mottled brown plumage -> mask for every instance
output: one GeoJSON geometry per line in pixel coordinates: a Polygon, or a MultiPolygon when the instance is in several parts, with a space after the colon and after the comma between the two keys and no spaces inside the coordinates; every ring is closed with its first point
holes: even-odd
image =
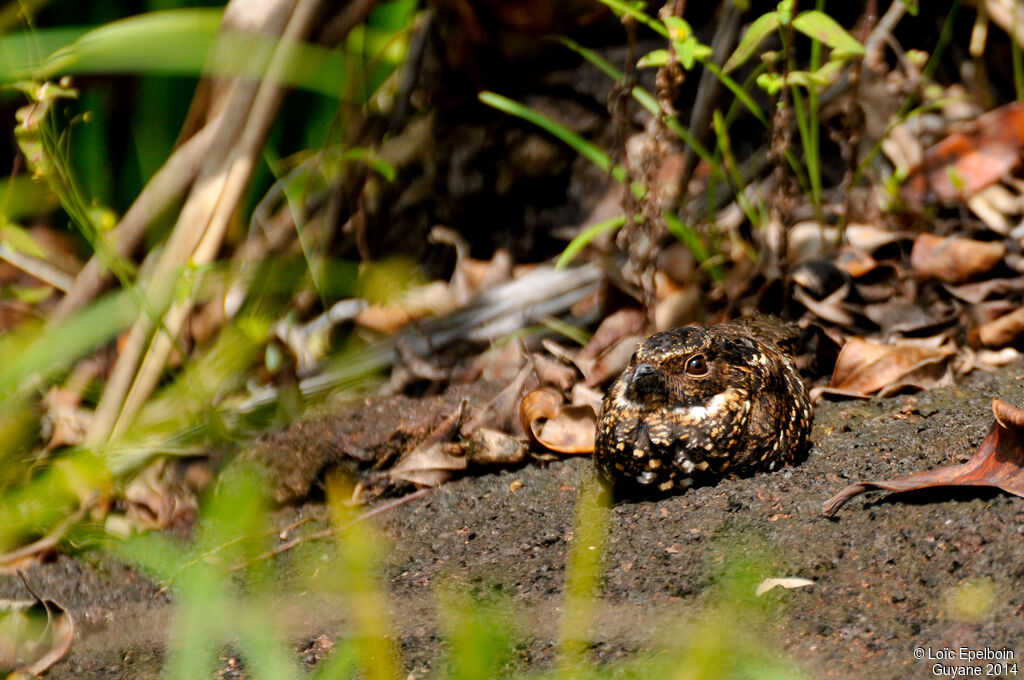
{"type": "Polygon", "coordinates": [[[799,462],[806,456],[812,413],[810,400],[789,353],[796,346],[796,329],[763,316],[740,322],[709,327],[689,326],[654,334],[640,344],[625,371],[615,380],[606,395],[598,425],[594,456],[598,469],[613,480],[665,491],[713,483],[726,476],[743,476],[799,462]]]}

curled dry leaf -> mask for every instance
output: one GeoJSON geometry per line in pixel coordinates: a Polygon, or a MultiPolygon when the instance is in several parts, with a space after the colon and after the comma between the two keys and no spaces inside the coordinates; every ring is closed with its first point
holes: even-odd
{"type": "Polygon", "coordinates": [[[1019,165],[1024,149],[1024,103],[1016,102],[998,108],[979,117],[964,130],[950,135],[925,152],[922,162],[910,171],[906,181],[900,190],[901,197],[910,205],[918,208],[935,198],[946,203],[969,197],[998,181],[1005,174],[1019,165]]]}
{"type": "Polygon", "coordinates": [[[780,577],[776,578],[768,578],[759,583],[755,591],[755,596],[759,597],[777,587],[792,589],[813,585],[815,582],[810,579],[795,577],[780,577]]]}
{"type": "Polygon", "coordinates": [[[814,399],[823,394],[865,398],[876,393],[882,397],[890,395],[908,387],[924,389],[945,385],[951,382],[950,361],[956,352],[948,347],[929,347],[912,344],[885,345],[855,338],[845,344],[839,354],[829,387],[812,389],[814,399]]]}
{"type": "Polygon", "coordinates": [[[827,516],[833,515],[848,501],[855,496],[873,489],[901,492],[941,486],[973,486],[994,487],[1017,496],[1024,496],[1024,411],[998,399],[993,399],[992,407],[996,419],[987,435],[970,460],[963,464],[944,467],[890,480],[860,482],[848,486],[823,504],[822,511],[827,516]]]}
{"type": "Polygon", "coordinates": [[[564,406],[561,395],[549,389],[542,388],[528,393],[521,402],[520,417],[523,428],[533,443],[553,451],[570,454],[591,453],[594,446],[597,416],[590,404],[564,406]]]}
{"type": "Polygon", "coordinates": [[[70,649],[73,641],[75,628],[73,619],[63,606],[52,600],[39,598],[29,585],[23,573],[19,572],[23,581],[34,599],[26,602],[9,602],[0,616],[0,668],[5,674],[14,671],[14,675],[40,676],[66,655],[70,649]]]}
{"type": "Polygon", "coordinates": [[[915,240],[911,253],[910,262],[914,271],[921,276],[933,277],[950,284],[965,283],[982,275],[991,270],[1002,261],[1006,254],[1006,247],[1003,243],[981,241],[960,237],[942,237],[927,233],[922,233],[915,240]]]}

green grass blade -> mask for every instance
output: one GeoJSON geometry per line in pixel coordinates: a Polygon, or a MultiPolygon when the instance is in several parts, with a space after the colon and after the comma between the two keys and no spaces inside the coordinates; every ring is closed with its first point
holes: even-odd
{"type": "Polygon", "coordinates": [[[666,225],[671,233],[690,250],[701,267],[706,269],[713,281],[719,282],[724,279],[725,274],[721,267],[715,263],[712,257],[699,234],[691,227],[683,223],[681,219],[673,213],[667,212],[664,216],[666,225]]]}
{"type": "Polygon", "coordinates": [[[573,238],[561,254],[555,265],[555,269],[563,269],[595,238],[602,233],[618,229],[625,224],[626,220],[624,215],[599,222],[589,227],[573,238]]]}
{"type": "Polygon", "coordinates": [[[625,183],[628,179],[625,168],[612,162],[611,157],[598,147],[554,120],[516,101],[493,92],[484,91],[477,95],[482,102],[501,111],[523,119],[545,130],[571,147],[598,167],[608,173],[617,181],[625,183]]]}

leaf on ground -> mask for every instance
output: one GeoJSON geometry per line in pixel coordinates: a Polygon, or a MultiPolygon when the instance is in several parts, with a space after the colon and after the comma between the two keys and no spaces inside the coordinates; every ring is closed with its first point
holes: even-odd
{"type": "MultiPolygon", "coordinates": [[[[953,308],[945,309],[940,305],[932,305],[932,309],[927,309],[919,304],[898,297],[894,297],[884,302],[864,306],[864,314],[880,327],[883,337],[890,337],[895,334],[913,334],[919,338],[928,334],[928,331],[934,331],[952,324],[958,320],[958,316],[953,308]]],[[[935,336],[935,346],[940,345],[944,339],[940,336],[935,336]]]]}
{"type": "Polygon", "coordinates": [[[8,602],[0,621],[0,670],[6,673],[14,671],[12,676],[17,677],[23,675],[40,676],[66,655],[70,649],[74,638],[75,627],[73,619],[63,606],[52,600],[40,598],[30,587],[23,573],[18,572],[34,600],[23,602],[8,602]]]}
{"type": "Polygon", "coordinates": [[[822,511],[827,516],[833,515],[848,501],[855,496],[873,489],[901,492],[941,486],[975,486],[994,487],[1017,496],[1024,496],[1024,410],[994,398],[992,405],[995,421],[985,438],[970,460],[963,464],[944,467],[890,480],[860,482],[848,486],[823,504],[822,511]]]}
{"type": "Polygon", "coordinates": [[[631,335],[622,339],[599,356],[590,366],[589,371],[584,372],[585,376],[584,384],[588,386],[595,386],[604,384],[620,374],[627,366],[632,355],[638,346],[644,339],[644,335],[631,335]]]}
{"type": "Polygon", "coordinates": [[[596,431],[597,414],[589,404],[573,405],[564,405],[562,395],[546,387],[528,393],[521,402],[520,413],[521,424],[532,442],[551,451],[570,454],[584,454],[593,452],[596,431]]]}
{"type": "Polygon", "coordinates": [[[914,272],[923,277],[933,277],[950,284],[966,283],[990,271],[1004,260],[1006,253],[1006,247],[1003,243],[981,241],[960,237],[942,237],[927,233],[922,233],[916,238],[911,252],[910,263],[914,272]]]}
{"type": "Polygon", "coordinates": [[[467,460],[463,451],[451,441],[456,437],[468,407],[468,400],[463,399],[459,405],[434,428],[425,439],[411,450],[406,452],[386,473],[394,481],[403,481],[426,487],[439,486],[448,480],[454,472],[465,470],[467,466],[467,460]]]}
{"type": "Polygon", "coordinates": [[[996,278],[957,286],[943,285],[946,290],[955,297],[971,304],[977,304],[993,296],[1007,296],[1011,293],[1018,293],[1024,290],[1024,277],[1017,277],[1013,278],[996,278]]]}
{"type": "Polygon", "coordinates": [[[468,438],[478,427],[488,427],[518,435],[526,435],[525,431],[521,432],[516,429],[521,421],[518,416],[523,395],[538,386],[532,354],[517,375],[503,390],[487,403],[476,409],[467,418],[461,429],[461,434],[468,438]]]}
{"type": "Polygon", "coordinates": [[[903,234],[886,228],[864,223],[850,223],[843,234],[848,244],[854,248],[873,254],[885,246],[897,243],[907,237],[903,234]]]}
{"type": "Polygon", "coordinates": [[[994,348],[1006,347],[1024,335],[1024,306],[981,325],[969,332],[968,338],[972,345],[994,348]]]}
{"type": "Polygon", "coordinates": [[[934,198],[946,203],[969,197],[998,181],[1004,175],[1019,165],[1024,151],[1024,102],[1016,102],[998,108],[979,117],[964,130],[953,133],[926,151],[922,162],[911,170],[900,191],[901,197],[910,205],[919,208],[934,198]]]}
{"type": "Polygon", "coordinates": [[[567,391],[571,389],[577,378],[578,374],[575,368],[563,362],[549,358],[543,354],[535,353],[534,358],[534,365],[541,384],[551,385],[560,390],[567,391]]]}
{"type": "Polygon", "coordinates": [[[865,398],[877,393],[880,397],[888,396],[906,388],[928,389],[949,384],[951,380],[950,362],[956,351],[946,346],[931,347],[907,343],[885,345],[854,337],[844,345],[837,359],[833,375],[828,386],[811,390],[814,398],[824,394],[865,398]]]}
{"type": "Polygon", "coordinates": [[[810,579],[795,577],[778,577],[776,578],[769,578],[765,579],[759,583],[755,590],[755,596],[759,597],[777,587],[792,589],[813,585],[816,582],[810,579]]]}
{"type": "Polygon", "coordinates": [[[589,376],[599,357],[626,337],[643,334],[647,327],[647,317],[642,311],[635,309],[622,309],[610,315],[603,320],[588,343],[576,354],[575,361],[577,366],[585,376],[589,376]]]}
{"type": "Polygon", "coordinates": [[[512,436],[500,431],[485,427],[481,427],[474,431],[465,444],[466,456],[469,463],[475,465],[516,465],[525,461],[528,448],[526,444],[512,436]]]}
{"type": "Polygon", "coordinates": [[[815,299],[801,284],[793,288],[793,297],[807,308],[809,312],[818,318],[843,327],[852,327],[856,320],[849,306],[845,301],[850,291],[850,283],[845,283],[822,299],[815,299]]]}
{"type": "Polygon", "coordinates": [[[843,246],[836,255],[836,266],[847,273],[851,277],[855,279],[861,278],[877,270],[882,266],[892,266],[890,265],[883,265],[880,263],[866,251],[852,246],[843,246]]]}

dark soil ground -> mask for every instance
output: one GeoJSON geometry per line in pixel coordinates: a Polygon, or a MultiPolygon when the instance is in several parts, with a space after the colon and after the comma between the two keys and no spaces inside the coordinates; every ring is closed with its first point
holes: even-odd
{"type": "MultiPolygon", "coordinates": [[[[967,460],[992,425],[991,397],[1024,405],[1024,366],[1014,365],[996,374],[975,373],[956,387],[883,400],[826,404],[817,410],[811,455],[803,465],[657,500],[617,502],[611,513],[602,599],[598,605],[592,653],[600,663],[611,663],[671,644],[698,644],[714,628],[735,644],[792,667],[795,678],[932,678],[935,660],[916,658],[914,650],[1010,650],[1018,662],[1024,652],[1024,500],[997,492],[936,490],[898,495],[878,493],[854,499],[831,520],[821,514],[821,502],[852,481],[896,476],[967,460]],[[772,591],[753,604],[748,591],[728,600],[724,572],[741,563],[758,578],[795,576],[815,580],[810,587],[772,591]]],[[[581,457],[459,480],[382,514],[375,520],[392,546],[383,573],[409,678],[437,673],[444,663],[434,587],[449,585],[510,595],[519,632],[514,668],[540,669],[553,665],[575,498],[580,486],[595,479],[589,459],[581,457]]],[[[136,572],[105,556],[66,557],[28,570],[27,576],[41,595],[62,602],[74,615],[80,629],[72,653],[49,672],[51,678],[157,677],[163,658],[173,599],[136,572]]],[[[331,571],[330,546],[320,541],[278,558],[282,575],[275,608],[291,635],[298,664],[322,635],[336,638],[346,626],[342,606],[328,595],[312,592],[294,565],[316,559],[321,571],[331,571]]],[[[15,575],[0,578],[0,597],[26,597],[15,575]]],[[[222,677],[245,677],[227,651],[222,659],[222,677]]],[[[322,513],[313,503],[292,508],[285,514],[322,513]]],[[[982,672],[996,670],[977,660],[968,664],[982,672]]]]}

